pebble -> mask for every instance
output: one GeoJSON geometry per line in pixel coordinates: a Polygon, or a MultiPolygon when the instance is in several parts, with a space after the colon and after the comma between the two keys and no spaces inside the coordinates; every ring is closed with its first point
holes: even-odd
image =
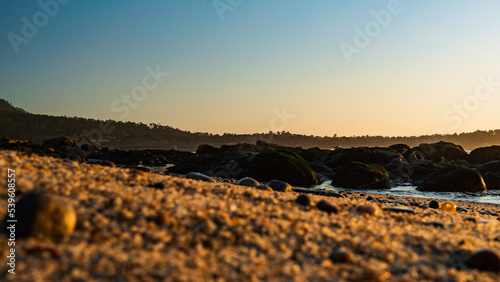
{"type": "Polygon", "coordinates": [[[444,202],[441,206],[441,210],[444,211],[451,213],[455,213],[457,211],[457,207],[453,202],[447,201],[448,202],[444,202]]]}
{"type": "Polygon", "coordinates": [[[270,186],[266,185],[259,185],[255,187],[256,189],[261,190],[268,191],[272,191],[270,192],[274,191],[270,186]]]}
{"type": "Polygon", "coordinates": [[[295,192],[307,194],[316,194],[316,191],[311,189],[299,188],[292,188],[292,191],[295,192]]]}
{"type": "Polygon", "coordinates": [[[415,213],[415,210],[410,208],[407,208],[392,206],[388,207],[383,209],[386,210],[394,212],[407,213],[415,213]]]}
{"type": "Polygon", "coordinates": [[[396,204],[398,204],[406,206],[410,206],[407,202],[402,200],[395,201],[396,204]]]}
{"type": "Polygon", "coordinates": [[[252,178],[246,177],[241,179],[235,184],[242,186],[255,187],[256,187],[260,185],[260,183],[256,180],[252,178]]]}
{"type": "Polygon", "coordinates": [[[429,208],[438,209],[442,208],[441,207],[440,203],[437,201],[433,200],[429,202],[429,208]]]}
{"type": "Polygon", "coordinates": [[[75,211],[71,204],[59,197],[44,193],[30,192],[20,198],[16,206],[16,215],[15,219],[17,220],[16,233],[19,237],[37,237],[58,239],[72,233],[75,227],[77,218],[75,211]]]}
{"type": "Polygon", "coordinates": [[[328,202],[324,200],[320,200],[316,205],[319,210],[326,212],[330,214],[331,213],[338,213],[338,208],[328,202]]]}
{"type": "Polygon", "coordinates": [[[461,212],[468,213],[468,209],[464,207],[460,206],[457,206],[456,208],[458,212],[461,212]]]}
{"type": "Polygon", "coordinates": [[[302,194],[298,196],[296,200],[296,203],[303,206],[309,206],[311,205],[311,201],[309,197],[307,195],[303,194],[302,194]]]}
{"type": "Polygon", "coordinates": [[[365,199],[368,201],[372,201],[377,202],[379,201],[375,198],[371,196],[369,196],[365,199]]]}
{"type": "Polygon", "coordinates": [[[150,184],[149,187],[150,187],[158,189],[164,189],[165,187],[164,183],[160,182],[156,182],[158,183],[150,184]]]}
{"type": "Polygon", "coordinates": [[[473,268],[486,271],[496,272],[500,272],[500,257],[494,252],[488,249],[485,249],[478,251],[471,256],[465,263],[467,267],[473,268]]]}
{"type": "Polygon", "coordinates": [[[377,216],[381,215],[382,213],[381,209],[376,205],[374,204],[367,204],[365,205],[359,206],[357,209],[358,212],[372,215],[377,216]]]}
{"type": "Polygon", "coordinates": [[[477,220],[473,217],[468,217],[463,219],[465,220],[463,221],[469,221],[475,223],[476,221],[477,220]]]}
{"type": "Polygon", "coordinates": [[[421,224],[435,227],[445,228],[444,227],[443,223],[433,221],[431,222],[424,222],[421,224]]]}
{"type": "Polygon", "coordinates": [[[291,192],[292,190],[292,186],[289,184],[285,182],[277,180],[271,180],[268,184],[274,191],[285,192],[291,192]]]}
{"type": "Polygon", "coordinates": [[[186,174],[186,178],[202,181],[209,182],[215,182],[217,181],[213,178],[203,174],[194,172],[189,172],[191,173],[186,174]]]}
{"type": "Polygon", "coordinates": [[[335,263],[352,263],[353,261],[354,256],[353,253],[347,250],[343,249],[339,249],[332,252],[329,257],[330,260],[335,263]]]}
{"type": "Polygon", "coordinates": [[[325,196],[339,198],[343,198],[345,197],[341,194],[334,192],[327,192],[325,195],[325,196]]]}

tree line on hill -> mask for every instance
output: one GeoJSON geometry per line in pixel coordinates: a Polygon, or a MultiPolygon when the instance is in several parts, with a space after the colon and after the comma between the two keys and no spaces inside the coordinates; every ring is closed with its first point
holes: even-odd
{"type": "Polygon", "coordinates": [[[83,143],[88,143],[119,148],[141,148],[195,150],[201,144],[209,144],[213,146],[220,146],[224,144],[249,143],[254,144],[258,139],[285,146],[296,146],[306,148],[317,147],[327,149],[335,148],[339,146],[344,147],[379,146],[383,147],[401,143],[411,146],[416,146],[422,143],[431,143],[441,141],[451,142],[460,145],[469,150],[479,147],[500,144],[500,130],[477,131],[468,133],[401,137],[371,136],[354,136],[350,137],[326,136],[322,137],[318,136],[294,134],[285,131],[250,134],[233,134],[229,133],[219,134],[204,133],[198,132],[193,133],[168,126],[153,123],[149,124],[108,120],[106,121],[80,117],[54,116],[30,113],[20,108],[15,107],[5,99],[0,99],[0,136],[21,140],[30,140],[36,143],[40,143],[52,137],[65,136],[83,143]]]}

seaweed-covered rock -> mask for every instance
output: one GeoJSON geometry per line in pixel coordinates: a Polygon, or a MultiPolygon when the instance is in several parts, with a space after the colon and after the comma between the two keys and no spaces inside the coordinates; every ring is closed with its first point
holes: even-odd
{"type": "Polygon", "coordinates": [[[332,181],[333,186],[345,188],[366,189],[390,189],[391,186],[388,173],[382,165],[372,164],[366,164],[358,162],[352,162],[347,165],[337,170],[337,171],[332,181]]]}
{"type": "Polygon", "coordinates": [[[404,160],[403,156],[395,151],[389,148],[375,148],[359,147],[361,148],[340,149],[333,151],[325,156],[323,160],[328,166],[335,169],[346,165],[352,162],[359,162],[367,164],[377,164],[384,165],[390,163],[394,159],[404,160]]]}
{"type": "Polygon", "coordinates": [[[482,192],[486,191],[486,186],[482,177],[479,172],[473,169],[455,165],[450,165],[430,175],[427,179],[417,187],[417,190],[422,191],[447,192],[482,192]]]}
{"type": "Polygon", "coordinates": [[[287,182],[295,186],[303,186],[305,187],[322,183],[316,174],[303,158],[297,153],[284,150],[265,152],[249,157],[242,158],[237,161],[237,168],[232,167],[231,176],[232,178],[252,177],[258,181],[266,182],[275,179],[287,182]]]}
{"type": "Polygon", "coordinates": [[[494,161],[499,160],[500,160],[500,146],[489,146],[491,147],[486,147],[478,148],[472,151],[469,156],[469,162],[472,164],[483,164],[494,161]]]}

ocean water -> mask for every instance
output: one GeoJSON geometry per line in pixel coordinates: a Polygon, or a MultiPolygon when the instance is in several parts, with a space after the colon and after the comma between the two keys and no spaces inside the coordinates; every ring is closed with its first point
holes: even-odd
{"type": "Polygon", "coordinates": [[[340,188],[332,186],[330,181],[326,181],[321,184],[313,187],[333,191],[345,191],[360,192],[374,194],[378,194],[400,196],[408,196],[422,198],[428,198],[453,201],[467,201],[471,202],[495,204],[500,205],[500,190],[490,190],[484,193],[476,193],[468,192],[464,193],[454,192],[422,192],[416,190],[417,186],[407,185],[402,185],[394,187],[390,189],[372,190],[361,190],[340,188]]]}

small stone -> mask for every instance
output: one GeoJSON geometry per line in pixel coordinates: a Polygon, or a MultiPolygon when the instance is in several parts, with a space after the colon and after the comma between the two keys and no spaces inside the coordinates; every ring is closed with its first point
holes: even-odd
{"type": "Polygon", "coordinates": [[[326,212],[330,214],[331,213],[338,213],[338,208],[328,202],[324,200],[320,200],[316,205],[319,210],[326,212]]]}
{"type": "Polygon", "coordinates": [[[379,201],[375,198],[371,196],[369,196],[365,199],[368,201],[378,202],[379,201]]]}
{"type": "Polygon", "coordinates": [[[270,186],[266,185],[259,185],[255,187],[256,189],[261,190],[268,191],[272,191],[270,192],[274,191],[270,186]]]}
{"type": "Polygon", "coordinates": [[[292,190],[292,186],[289,184],[285,182],[277,180],[271,180],[268,184],[274,191],[285,192],[291,192],[292,190]]]}
{"type": "MultiPolygon", "coordinates": [[[[76,225],[77,217],[72,205],[61,198],[46,193],[30,192],[19,199],[16,208],[16,213],[13,219],[17,220],[16,233],[19,237],[30,237],[53,238],[57,239],[72,233],[76,225]]],[[[3,221],[6,222],[7,218],[3,221]]]]}
{"type": "Polygon", "coordinates": [[[316,191],[311,189],[297,188],[292,188],[293,193],[294,192],[308,194],[316,194],[316,191]]]}
{"type": "Polygon", "coordinates": [[[459,213],[460,212],[468,213],[468,209],[464,207],[460,206],[457,206],[456,209],[459,213]]]}
{"type": "Polygon", "coordinates": [[[311,201],[309,197],[307,195],[303,194],[302,194],[298,196],[296,200],[296,203],[303,206],[309,206],[311,205],[311,201]]]}
{"type": "Polygon", "coordinates": [[[455,213],[457,209],[456,205],[452,202],[449,201],[445,202],[441,205],[441,210],[444,211],[451,213],[455,213]]]}
{"type": "Polygon", "coordinates": [[[433,221],[434,222],[424,222],[421,224],[426,225],[436,227],[444,228],[444,225],[442,223],[433,221]]]}
{"type": "Polygon", "coordinates": [[[202,181],[209,182],[215,182],[217,181],[213,178],[203,174],[194,172],[189,172],[191,173],[186,174],[186,178],[202,181]]]}
{"type": "Polygon", "coordinates": [[[160,182],[156,182],[158,183],[150,184],[149,187],[150,187],[158,189],[164,189],[165,187],[164,183],[160,182]]]}
{"type": "Polygon", "coordinates": [[[391,206],[386,208],[383,210],[387,210],[392,212],[407,213],[415,213],[415,210],[410,208],[406,208],[393,206],[391,206]]]}
{"type": "Polygon", "coordinates": [[[477,220],[473,217],[472,217],[463,218],[465,219],[463,220],[467,222],[468,221],[475,223],[476,221],[477,220]]]}
{"type": "Polygon", "coordinates": [[[343,198],[345,197],[341,194],[334,192],[326,192],[325,196],[339,198],[343,198]]]}
{"type": "Polygon", "coordinates": [[[330,260],[335,263],[352,263],[353,261],[354,256],[353,253],[347,250],[341,248],[332,252],[329,257],[330,260]]]}
{"type": "Polygon", "coordinates": [[[369,214],[374,216],[378,216],[381,215],[382,212],[380,208],[375,204],[368,204],[360,206],[357,209],[358,212],[363,213],[369,214]]]}
{"type": "Polygon", "coordinates": [[[410,205],[406,202],[402,200],[395,201],[396,204],[400,204],[405,206],[409,206],[410,205]]]}
{"type": "Polygon", "coordinates": [[[487,249],[483,249],[473,254],[465,263],[467,267],[473,268],[486,271],[496,272],[500,272],[500,257],[496,253],[492,251],[487,249]]]}
{"type": "Polygon", "coordinates": [[[242,186],[255,187],[256,187],[260,185],[260,183],[256,180],[252,178],[246,177],[241,179],[235,184],[242,186]]]}
{"type": "Polygon", "coordinates": [[[440,203],[434,200],[433,200],[429,202],[429,208],[438,209],[442,208],[441,207],[440,203]]]}

